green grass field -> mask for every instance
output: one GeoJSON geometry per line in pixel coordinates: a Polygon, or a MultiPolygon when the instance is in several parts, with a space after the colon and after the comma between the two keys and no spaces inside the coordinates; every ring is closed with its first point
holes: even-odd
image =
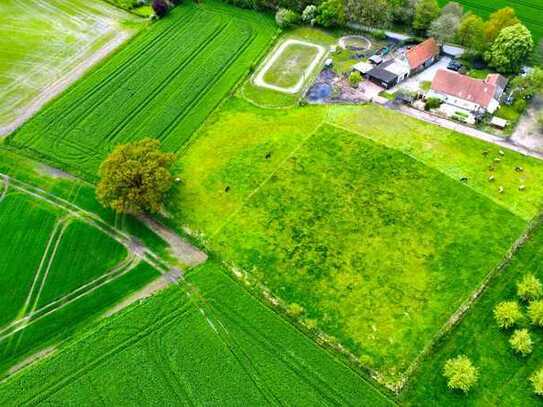
{"type": "Polygon", "coordinates": [[[0,386],[1,404],[61,404],[68,400],[72,403],[140,404],[241,405],[339,405],[350,406],[361,405],[383,406],[394,404],[365,379],[348,368],[249,295],[217,266],[210,263],[190,273],[186,282],[137,306],[83,334],[52,357],[25,371],[0,386]]]}
{"type": "Polygon", "coordinates": [[[499,330],[493,316],[493,307],[501,301],[516,299],[516,283],[527,273],[532,273],[543,280],[543,228],[539,227],[528,242],[520,251],[509,266],[490,287],[453,333],[446,338],[435,353],[423,363],[413,382],[401,398],[411,405],[420,405],[431,399],[435,405],[483,405],[534,406],[541,405],[541,398],[534,395],[529,379],[533,372],[543,366],[543,340],[541,329],[534,329],[525,320],[521,325],[530,329],[534,345],[534,352],[526,358],[516,355],[511,348],[508,341],[513,330],[499,330]],[[447,390],[446,382],[440,373],[446,360],[459,354],[466,354],[480,370],[480,381],[468,395],[447,390]]]}
{"type": "Polygon", "coordinates": [[[267,47],[275,31],[271,19],[259,13],[238,9],[211,1],[198,5],[187,3],[175,8],[168,17],[154,24],[138,36],[119,52],[42,111],[8,140],[9,144],[93,179],[100,162],[113,146],[146,137],[161,139],[163,147],[172,151],[178,151],[233,86],[248,70],[251,64],[267,47]]]}
{"type": "MultiPolygon", "coordinates": [[[[505,7],[510,7],[514,8],[518,17],[531,31],[536,41],[543,39],[543,5],[540,0],[495,0],[491,1],[483,0],[455,0],[463,5],[466,11],[471,11],[483,17],[488,17],[492,12],[505,7]]],[[[438,0],[442,6],[449,2],[449,0],[438,0]]]]}
{"type": "Polygon", "coordinates": [[[303,76],[305,71],[318,54],[318,49],[304,45],[295,43],[287,46],[271,66],[264,76],[264,80],[268,83],[276,86],[288,88],[296,85],[303,76]]]}
{"type": "Polygon", "coordinates": [[[0,90],[0,135],[5,135],[21,124],[22,120],[28,118],[43,103],[54,96],[73,79],[69,75],[84,65],[92,65],[94,56],[101,49],[115,43],[121,42],[132,34],[134,30],[125,23],[135,24],[133,17],[100,1],[92,2],[80,0],[53,0],[49,1],[39,0],[30,3],[22,0],[4,0],[0,5],[0,90]]]}
{"type": "Polygon", "coordinates": [[[3,311],[0,317],[0,377],[16,363],[30,354],[71,335],[80,326],[102,313],[127,295],[159,277],[159,272],[152,266],[136,258],[118,238],[123,233],[129,233],[160,254],[165,253],[165,243],[133,219],[117,219],[110,213],[98,208],[92,186],[1,148],[0,217],[0,249],[3,254],[0,258],[0,287],[5,294],[0,299],[0,305],[3,311]],[[104,216],[93,215],[88,211],[95,211],[104,216]]]}
{"type": "Polygon", "coordinates": [[[486,144],[408,118],[375,106],[357,107],[328,107],[312,106],[284,111],[261,110],[234,97],[203,127],[189,148],[180,158],[182,186],[179,192],[179,223],[188,225],[212,251],[240,270],[245,271],[252,282],[265,285],[287,305],[298,304],[304,308],[300,322],[319,327],[360,358],[363,364],[379,371],[387,382],[398,380],[451,314],[495,267],[537,209],[543,192],[540,187],[541,162],[507,152],[496,171],[510,192],[506,197],[493,192],[497,185],[488,182],[487,167],[495,157],[481,154],[486,149],[499,154],[486,144]],[[524,195],[517,190],[520,177],[514,165],[521,165],[532,189],[524,195]],[[458,179],[469,175],[468,183],[463,185],[458,179]],[[328,125],[350,126],[351,131],[328,125]]]}

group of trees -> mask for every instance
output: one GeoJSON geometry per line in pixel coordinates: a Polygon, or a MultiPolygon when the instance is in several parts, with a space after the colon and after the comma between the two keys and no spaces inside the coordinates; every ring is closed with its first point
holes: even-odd
{"type": "MultiPolygon", "coordinates": [[[[478,380],[479,371],[465,354],[446,360],[443,370],[443,375],[447,379],[448,388],[468,392],[478,380]]],[[[527,274],[517,284],[517,294],[521,301],[527,305],[528,317],[532,325],[543,328],[543,286],[539,279],[532,274],[527,274]]],[[[521,306],[516,300],[500,302],[494,309],[494,317],[500,329],[509,329],[517,325],[525,318],[521,306]]],[[[529,355],[533,350],[534,343],[527,327],[514,330],[509,340],[509,344],[516,353],[524,357],[529,355]]],[[[543,395],[543,367],[532,375],[529,379],[533,387],[534,394],[543,395]]]]}
{"type": "MultiPolygon", "coordinates": [[[[455,42],[467,48],[468,56],[482,58],[492,67],[503,73],[513,73],[518,71],[535,46],[531,33],[520,21],[512,8],[508,7],[495,11],[486,21],[471,12],[465,13],[463,6],[456,2],[450,2],[441,9],[436,0],[325,0],[309,2],[305,0],[279,0],[276,5],[277,12],[276,17],[277,23],[284,28],[301,22],[321,25],[327,27],[353,22],[369,27],[384,27],[394,24],[401,24],[420,36],[431,36],[442,42],[455,42]]],[[[226,0],[233,2],[255,2],[263,0],[226,0]]]]}
{"type": "Polygon", "coordinates": [[[533,49],[534,43],[530,31],[520,22],[512,8],[508,7],[495,11],[486,22],[480,17],[470,12],[466,14],[460,4],[454,2],[448,3],[440,12],[434,0],[418,0],[416,10],[418,10],[424,5],[425,12],[416,12],[412,28],[420,32],[426,30],[427,34],[434,37],[443,42],[454,41],[467,48],[470,56],[475,57],[482,57],[490,66],[503,73],[510,73],[517,72],[533,49]]]}

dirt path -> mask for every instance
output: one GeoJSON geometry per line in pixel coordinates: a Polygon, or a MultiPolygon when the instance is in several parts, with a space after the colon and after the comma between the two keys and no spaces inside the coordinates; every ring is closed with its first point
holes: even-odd
{"type": "Polygon", "coordinates": [[[149,228],[167,242],[170,247],[172,254],[184,264],[191,267],[201,264],[207,260],[208,256],[204,253],[183,239],[172,230],[161,224],[155,220],[148,216],[140,216],[139,219],[141,221],[149,228]]]}
{"type": "Polygon", "coordinates": [[[406,106],[402,106],[397,110],[402,113],[438,126],[458,132],[468,136],[494,144],[506,149],[518,152],[523,155],[532,157],[538,159],[543,160],[543,153],[529,149],[524,146],[517,144],[513,141],[506,140],[502,138],[461,124],[456,123],[450,120],[444,119],[406,106]]]}
{"type": "Polygon", "coordinates": [[[91,55],[78,65],[68,74],[44,89],[32,100],[18,117],[6,125],[0,128],[0,137],[6,136],[20,126],[42,108],[45,103],[61,93],[74,82],[81,77],[92,67],[110,54],[134,34],[133,32],[125,32],[121,31],[115,37],[96,52],[91,55]]]}
{"type": "Polygon", "coordinates": [[[161,275],[161,276],[145,286],[145,287],[129,296],[106,311],[103,316],[105,318],[114,315],[134,303],[149,297],[158,292],[173,284],[175,284],[181,279],[183,275],[181,271],[176,269],[174,269],[166,274],[161,275]]]}
{"type": "Polygon", "coordinates": [[[537,114],[543,113],[543,95],[539,95],[534,98],[528,109],[519,122],[511,139],[516,144],[521,145],[534,151],[543,152],[543,130],[539,129],[537,121],[537,114]]]}

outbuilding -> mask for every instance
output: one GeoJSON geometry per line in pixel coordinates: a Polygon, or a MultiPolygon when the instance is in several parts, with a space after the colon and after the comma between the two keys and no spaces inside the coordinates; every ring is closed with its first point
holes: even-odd
{"type": "Polygon", "coordinates": [[[385,62],[378,66],[374,68],[366,74],[367,79],[376,84],[387,89],[389,89],[395,86],[399,83],[399,76],[394,72],[386,69],[391,66],[395,63],[394,59],[389,61],[385,62]]]}

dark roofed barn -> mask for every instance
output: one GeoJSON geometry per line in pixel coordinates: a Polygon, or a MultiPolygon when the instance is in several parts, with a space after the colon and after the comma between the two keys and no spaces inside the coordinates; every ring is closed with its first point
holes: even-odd
{"type": "Polygon", "coordinates": [[[393,87],[399,83],[399,76],[396,74],[386,69],[390,65],[394,64],[394,60],[390,60],[376,67],[370,71],[366,75],[367,79],[378,85],[387,89],[389,89],[393,87]]]}

